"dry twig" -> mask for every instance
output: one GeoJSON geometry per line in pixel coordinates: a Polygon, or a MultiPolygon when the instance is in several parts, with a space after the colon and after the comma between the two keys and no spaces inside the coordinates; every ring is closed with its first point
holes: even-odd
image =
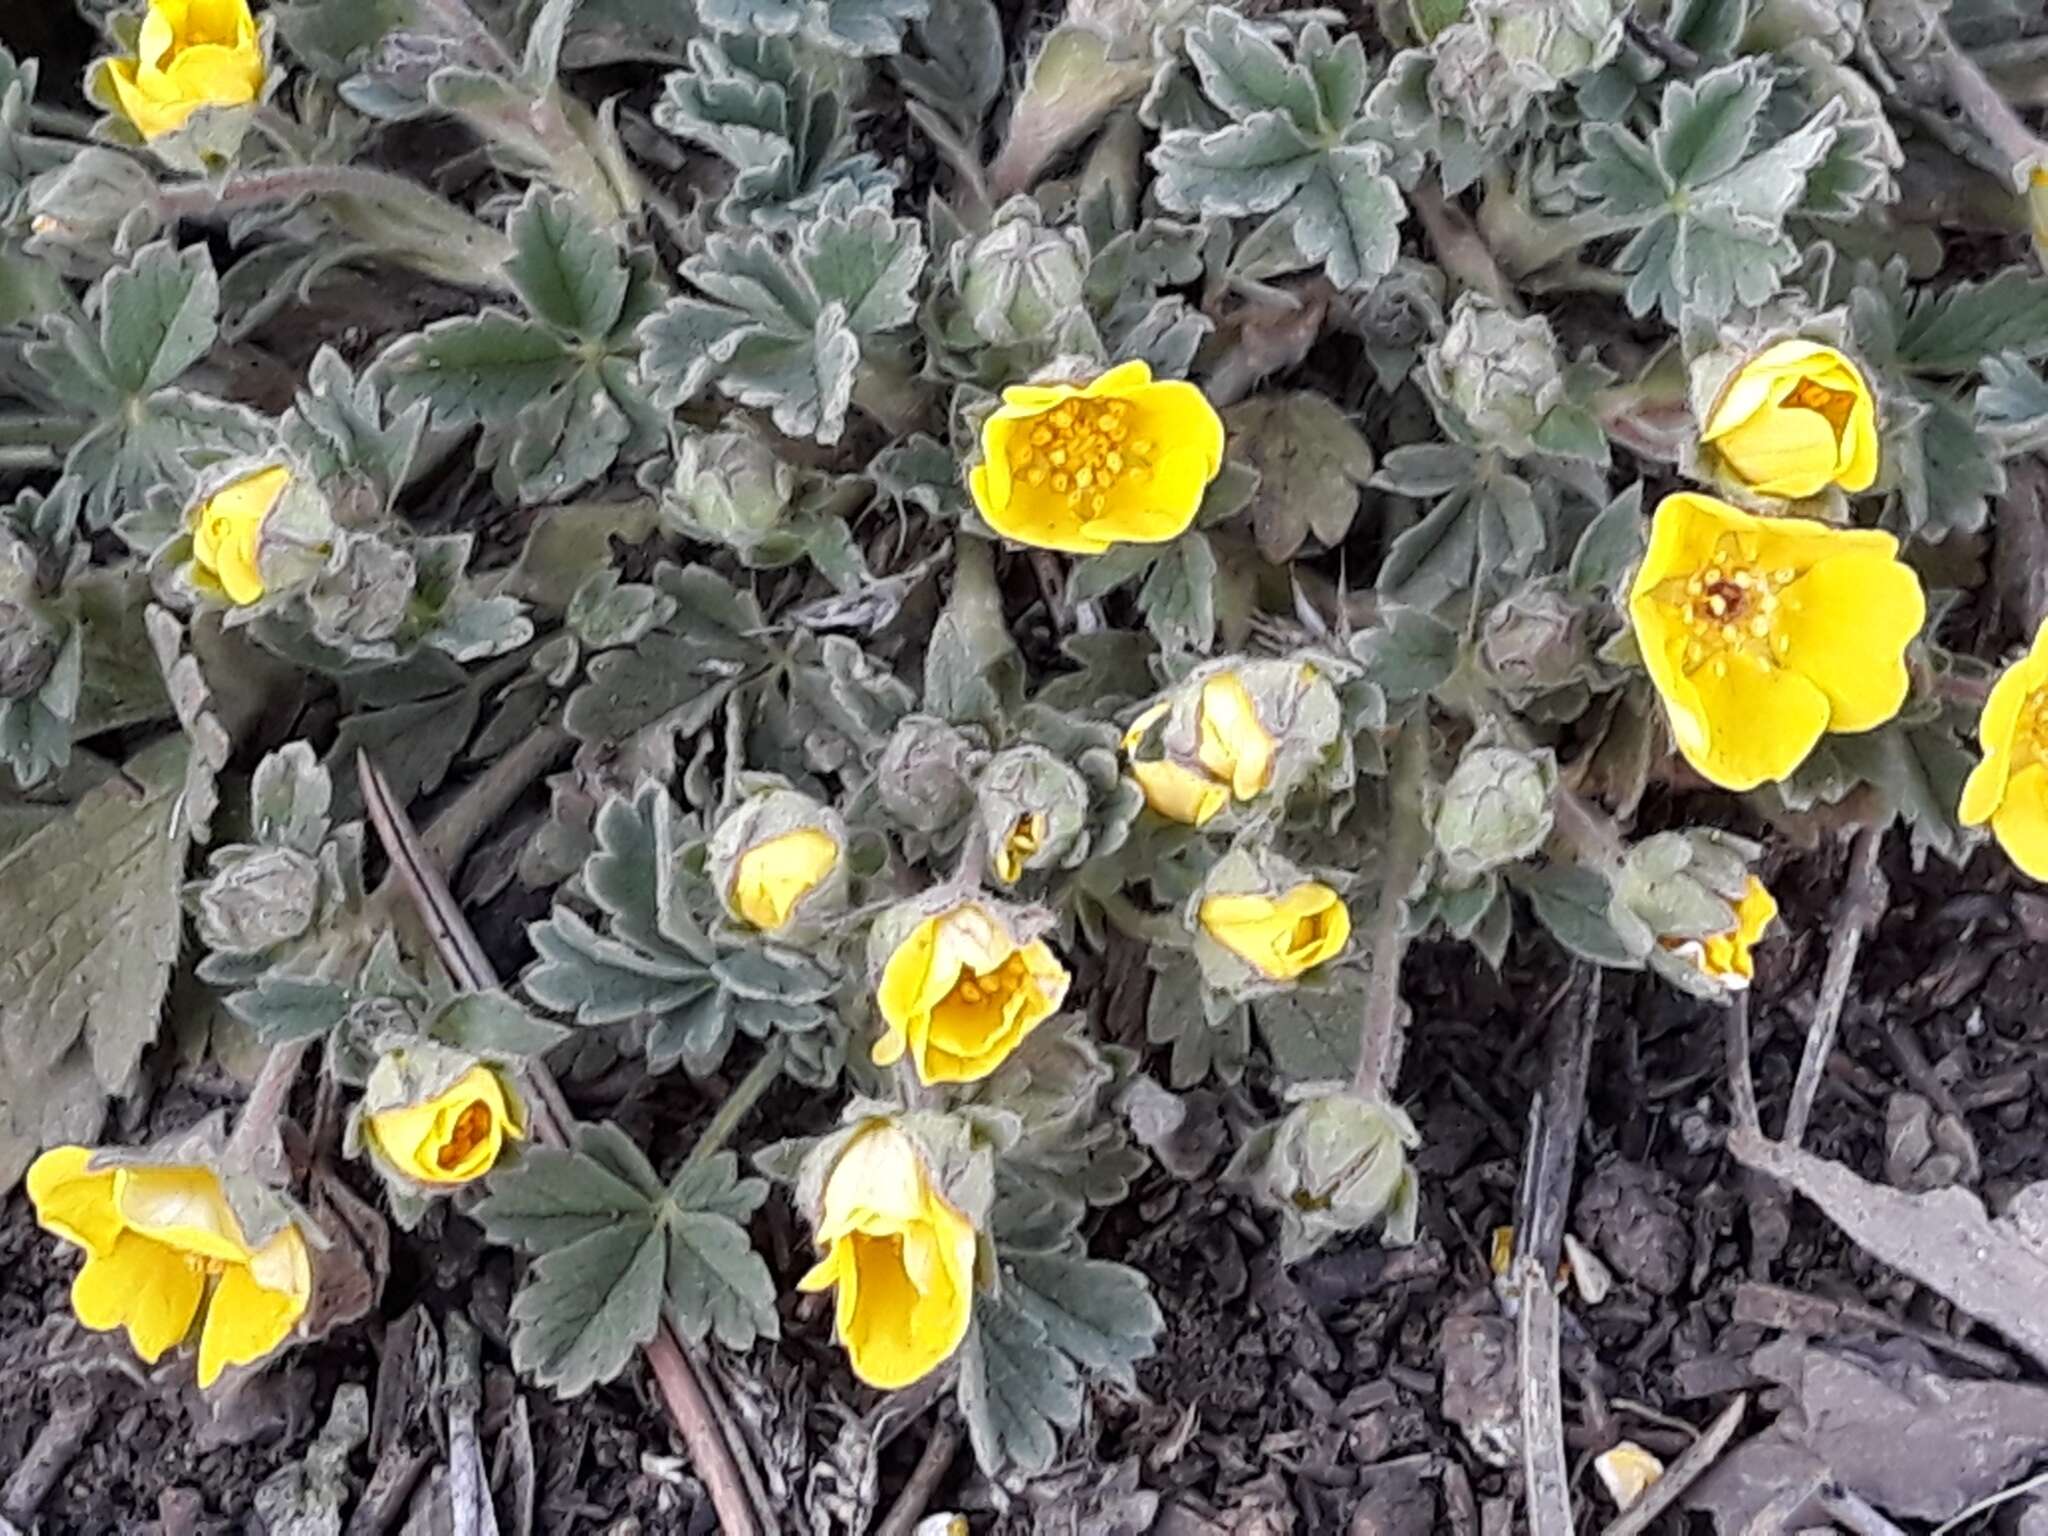
{"type": "Polygon", "coordinates": [[[1862,943],[1884,912],[1889,895],[1879,864],[1883,840],[1883,828],[1871,823],[1858,830],[1850,857],[1848,878],[1830,940],[1826,964],[1780,1140],[1791,1148],[1802,1145],[1829,1057],[1833,1052],[1843,1011],[1862,943]]]}
{"type": "Polygon", "coordinates": [[[1749,1405],[1747,1394],[1740,1394],[1629,1508],[1623,1511],[1603,1529],[1602,1536],[1636,1536],[1672,1505],[1717,1462],[1740,1425],[1749,1405]]]}

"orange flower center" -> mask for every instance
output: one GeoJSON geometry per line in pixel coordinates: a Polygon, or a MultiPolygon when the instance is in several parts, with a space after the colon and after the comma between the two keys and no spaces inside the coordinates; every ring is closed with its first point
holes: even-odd
{"type": "Polygon", "coordinates": [[[1811,410],[1828,422],[1838,446],[1846,432],[1848,420],[1856,398],[1852,392],[1831,389],[1811,378],[1805,378],[1787,395],[1783,403],[1784,407],[1811,410]]]}
{"type": "Polygon", "coordinates": [[[1023,988],[1029,980],[1029,969],[1021,953],[1013,953],[1003,965],[987,973],[967,972],[955,987],[953,995],[967,1004],[984,1004],[999,1010],[1008,999],[1023,988]]]}
{"type": "Polygon", "coordinates": [[[492,1112],[487,1104],[475,1100],[460,1113],[448,1141],[437,1151],[436,1161],[443,1170],[452,1171],[461,1166],[488,1136],[492,1126],[492,1112]]]}
{"type": "Polygon", "coordinates": [[[1671,578],[1660,594],[1680,615],[1687,633],[1683,665],[1689,673],[1711,664],[1724,676],[1729,652],[1742,653],[1771,664],[1783,664],[1791,640],[1776,624],[1782,609],[1797,606],[1797,600],[1780,595],[1798,574],[1788,567],[1768,571],[1743,560],[1732,540],[1724,540],[1711,565],[1687,578],[1671,578]]]}
{"type": "Polygon", "coordinates": [[[1151,477],[1151,458],[1156,446],[1150,439],[1130,436],[1129,403],[1121,399],[1084,399],[1068,400],[1045,414],[1009,450],[1013,476],[1034,488],[1046,488],[1064,498],[1075,515],[1100,514],[1106,509],[1109,492],[1121,482],[1142,485],[1151,477]]]}

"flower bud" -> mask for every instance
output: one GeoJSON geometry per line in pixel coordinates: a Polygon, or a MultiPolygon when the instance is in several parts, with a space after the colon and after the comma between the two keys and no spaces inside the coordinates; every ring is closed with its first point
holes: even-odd
{"type": "Polygon", "coordinates": [[[2020,168],[2016,174],[2023,179],[2023,191],[2026,199],[2032,238],[2036,255],[2044,267],[2048,267],[2048,159],[2038,159],[2020,168]]]}
{"type": "Polygon", "coordinates": [[[1339,733],[1340,705],[1322,664],[1294,659],[1249,662],[1225,659],[1191,675],[1167,695],[1143,709],[1127,729],[1123,743],[1130,771],[1155,814],[1187,825],[1204,826],[1231,804],[1290,793],[1319,764],[1339,733]]]}
{"type": "Polygon", "coordinates": [[[871,1050],[875,1065],[888,1067],[908,1053],[921,1083],[974,1082],[990,1075],[1031,1032],[1056,1013],[1066,997],[1071,977],[1042,937],[1048,917],[1039,909],[1018,909],[986,900],[957,900],[947,893],[937,892],[887,913],[871,932],[870,951],[884,1033],[871,1050]]]}
{"type": "Polygon", "coordinates": [[[843,909],[847,888],[845,827],[835,811],[794,790],[772,789],[749,797],[720,823],[709,848],[712,875],[728,912],[739,922],[758,931],[783,937],[796,937],[817,932],[820,923],[843,909]]]}
{"type": "Polygon", "coordinates": [[[411,554],[372,535],[351,536],[343,547],[340,561],[323,570],[306,594],[314,635],[325,644],[341,649],[357,645],[374,645],[393,639],[404,622],[415,591],[418,568],[411,554]]]}
{"type": "Polygon", "coordinates": [[[1700,446],[1710,468],[1735,488],[1761,498],[1804,498],[1818,495],[1832,485],[1852,493],[1868,490],[1878,476],[1879,452],[1876,398],[1858,365],[1840,349],[1807,337],[1794,335],[1735,359],[1726,349],[1707,354],[1692,365],[1692,389],[1701,424],[1700,446]]]}
{"type": "Polygon", "coordinates": [[[980,767],[981,751],[961,730],[932,716],[912,714],[900,720],[877,764],[875,783],[882,806],[896,821],[915,831],[935,836],[961,824],[974,806],[973,780],[980,767]]]}
{"type": "Polygon", "coordinates": [[[1801,44],[1816,44],[1828,60],[1844,60],[1855,45],[1864,15],[1860,0],[1757,0],[1751,7],[1740,46],[1743,53],[1796,55],[1801,44]]]}
{"type": "Polygon", "coordinates": [[[1508,692],[1525,696],[1545,692],[1581,680],[1590,663],[1585,610],[1552,585],[1533,583],[1517,589],[1489,611],[1481,629],[1479,656],[1484,669],[1508,692]]]}
{"type": "Polygon", "coordinates": [[[1494,139],[1518,126],[1540,92],[1541,82],[1519,69],[1499,50],[1488,28],[1471,18],[1444,28],[1432,41],[1428,89],[1429,102],[1439,115],[1455,118],[1482,142],[1494,139]]]}
{"type": "Polygon", "coordinates": [[[1547,749],[1531,752],[1500,746],[1475,745],[1468,747],[1445,785],[1434,821],[1435,842],[1453,878],[1466,883],[1491,869],[1523,859],[1538,851],[1551,832],[1558,779],[1555,755],[1547,749]]]}
{"type": "Polygon", "coordinates": [[[307,855],[286,846],[224,849],[216,857],[221,864],[197,892],[196,919],[201,940],[212,950],[226,954],[254,955],[303,935],[312,925],[319,909],[320,878],[317,866],[307,855]]]}
{"type": "Polygon", "coordinates": [[[1420,1142],[1412,1121],[1397,1106],[1364,1098],[1341,1085],[1328,1084],[1295,1090],[1302,1097],[1278,1123],[1263,1128],[1245,1141],[1226,1176],[1247,1180],[1256,1199],[1281,1216],[1281,1262],[1291,1264],[1311,1255],[1331,1239],[1378,1224],[1383,1242],[1398,1246],[1414,1241],[1420,1193],[1406,1154],[1420,1142]]]}
{"type": "Polygon", "coordinates": [[[662,496],[663,519],[682,533],[728,547],[748,560],[768,565],[784,564],[801,553],[801,540],[787,528],[797,484],[796,469],[780,459],[758,433],[735,429],[705,434],[679,432],[672,477],[662,496]]]}
{"type": "Polygon", "coordinates": [[[1580,76],[1605,66],[1617,54],[1623,37],[1622,9],[1609,0],[1472,0],[1472,18],[1489,32],[1494,46],[1518,76],[1533,89],[1547,93],[1580,76]]]}
{"type": "Polygon", "coordinates": [[[1548,321],[1538,314],[1519,318],[1476,291],[1467,291],[1454,303],[1450,325],[1441,339],[1424,355],[1427,376],[1437,397],[1455,410],[1482,444],[1515,456],[1532,450],[1534,429],[1563,396],[1563,362],[1548,321]]]}
{"type": "Polygon", "coordinates": [[[223,465],[204,478],[186,515],[190,538],[190,581],[197,592],[236,607],[245,607],[316,576],[326,564],[335,530],[322,497],[312,481],[283,465],[244,461],[223,465]]]}
{"type": "Polygon", "coordinates": [[[489,1173],[509,1142],[526,1136],[525,1104],[497,1069],[461,1052],[423,1040],[383,1053],[369,1075],[351,1128],[350,1143],[368,1153],[379,1170],[399,1188],[415,1195],[467,1184],[489,1173]]]}
{"type": "Polygon", "coordinates": [[[1278,854],[1239,847],[1229,852],[1214,865],[1187,907],[1188,924],[1195,937],[1194,952],[1209,988],[1241,1000],[1286,989],[1311,970],[1336,958],[1347,948],[1351,932],[1350,914],[1337,890],[1307,877],[1278,854]]]}
{"type": "Polygon", "coordinates": [[[1367,347],[1392,352],[1410,352],[1424,345],[1442,324],[1444,279],[1439,269],[1425,263],[1404,260],[1384,279],[1372,287],[1357,304],[1356,325],[1367,347]]]}
{"type": "Polygon", "coordinates": [[[1754,972],[1750,951],[1775,916],[1776,902],[1749,871],[1759,845],[1716,830],[1659,833],[1632,846],[1615,881],[1609,917],[1624,940],[1641,949],[1659,973],[1693,995],[1718,998],[1747,986],[1754,972]]]}
{"type": "Polygon", "coordinates": [[[993,758],[978,787],[979,812],[992,875],[1004,885],[1015,884],[1027,869],[1061,867],[1086,827],[1090,803],[1089,787],[1080,774],[1043,747],[1027,744],[1008,749],[993,758]]]}
{"type": "Polygon", "coordinates": [[[1009,346],[1040,340],[1055,334],[1062,320],[1082,302],[1087,266],[1086,244],[1078,231],[1046,229],[1036,200],[1019,195],[997,211],[992,229],[971,243],[963,241],[952,252],[952,278],[960,306],[958,323],[968,334],[959,339],[965,345],[972,337],[990,345],[1009,346]]]}

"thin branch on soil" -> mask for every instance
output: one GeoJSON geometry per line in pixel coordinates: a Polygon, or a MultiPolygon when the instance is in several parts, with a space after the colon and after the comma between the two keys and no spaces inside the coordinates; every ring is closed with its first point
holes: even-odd
{"type": "Polygon", "coordinates": [[[2028,1478],[2022,1482],[1979,1501],[1934,1529],[1928,1536],[1946,1536],[1979,1516],[2012,1500],[2048,1487],[2048,1470],[2028,1478]]]}
{"type": "Polygon", "coordinates": [[[1428,749],[1428,723],[1418,718],[1396,734],[1388,776],[1389,832],[1377,901],[1367,946],[1368,974],[1354,1087],[1362,1097],[1385,1102],[1398,1080],[1407,1022],[1407,1009],[1400,996],[1400,971],[1407,944],[1405,929],[1408,897],[1427,853],[1427,828],[1424,821],[1422,789],[1428,749]]]}
{"type": "Polygon", "coordinates": [[[1845,1488],[1833,1487],[1823,1492],[1820,1503],[1845,1530],[1857,1536],[1907,1536],[1906,1532],[1853,1492],[1845,1488]]]}
{"type": "MultiPolygon", "coordinates": [[[[655,1335],[643,1348],[659,1394],[710,1497],[726,1536],[755,1536],[775,1528],[772,1519],[758,1509],[750,1488],[759,1484],[742,1472],[739,1458],[746,1454],[708,1394],[707,1382],[664,1315],[655,1335]]],[[[441,873],[429,861],[420,838],[372,760],[359,753],[357,766],[366,811],[431,930],[446,937],[440,955],[460,987],[478,991],[495,990],[499,984],[441,873]]],[[[565,1146],[576,1121],[545,1063],[530,1061],[526,1076],[536,1095],[533,1127],[537,1139],[565,1146]]]]}
{"type": "Polygon", "coordinates": [[[961,1430],[951,1418],[942,1415],[934,1427],[924,1450],[908,1481],[884,1520],[875,1528],[874,1536],[911,1536],[958,1452],[962,1437],[961,1430]]]}
{"type": "Polygon", "coordinates": [[[1720,1458],[1745,1416],[1749,1401],[1746,1394],[1739,1394],[1714,1421],[1629,1508],[1620,1514],[1604,1528],[1600,1536],[1638,1536],[1661,1514],[1679,1500],[1720,1458]]]}
{"type": "Polygon", "coordinates": [[[1802,1146],[1828,1060],[1834,1050],[1842,1015],[1861,946],[1886,909],[1889,892],[1879,867],[1884,829],[1872,823],[1859,829],[1850,855],[1848,877],[1831,936],[1825,968],[1780,1139],[1786,1146],[1802,1146]]]}
{"type": "Polygon", "coordinates": [[[1750,993],[1746,990],[1736,995],[1724,1012],[1727,1068],[1733,1117],[1738,1126],[1760,1133],[1760,1113],[1752,1065],[1752,1038],[1750,1024],[1750,993]]]}
{"type": "Polygon", "coordinates": [[[1563,1429],[1560,1375],[1560,1308],[1550,1281],[1554,1271],[1530,1256],[1518,1258],[1511,1272],[1520,1295],[1517,1329],[1525,1494],[1530,1536],[1574,1536],[1563,1429]]]}

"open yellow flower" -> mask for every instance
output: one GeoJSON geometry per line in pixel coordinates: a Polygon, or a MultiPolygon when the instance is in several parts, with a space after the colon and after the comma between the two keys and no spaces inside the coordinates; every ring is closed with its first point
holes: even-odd
{"type": "Polygon", "coordinates": [[[256,603],[267,590],[258,560],[264,523],[290,480],[288,469],[271,467],[229,485],[200,506],[193,529],[193,566],[195,582],[200,588],[220,594],[237,607],[256,603]]]}
{"type": "Polygon", "coordinates": [[[993,871],[1004,884],[1014,884],[1021,876],[1030,858],[1043,847],[1048,825],[1046,817],[1042,813],[1030,812],[1019,817],[1000,845],[993,852],[993,871]]]}
{"type": "Polygon", "coordinates": [[[1887,532],[1834,528],[1811,520],[1753,516],[1708,496],[1681,492],[1665,498],[1654,516],[1648,549],[1630,591],[1629,612],[1638,645],[1685,759],[1712,782],[1737,791],[1785,778],[1807,757],[1824,733],[1866,731],[1895,716],[1909,688],[1903,652],[1925,622],[1925,601],[1917,574],[1897,559],[1897,540],[1887,532]]]}
{"type": "Polygon", "coordinates": [[[767,933],[785,928],[799,902],[829,876],[841,857],[838,843],[828,832],[816,827],[803,827],[768,838],[745,849],[736,862],[729,892],[732,908],[750,925],[767,933]]]}
{"type": "Polygon", "coordinates": [[[137,57],[109,59],[103,67],[121,108],[144,140],[154,140],[180,129],[195,110],[209,106],[239,106],[254,101],[263,90],[266,68],[257,27],[248,0],[150,0],[137,38],[137,57]]]}
{"type": "Polygon", "coordinates": [[[1277,896],[1255,893],[1212,895],[1201,901],[1199,921],[1210,937],[1272,981],[1289,982],[1342,953],[1352,930],[1349,913],[1337,891],[1324,884],[1310,880],[1277,896]]]}
{"type": "Polygon", "coordinates": [[[967,902],[920,922],[887,958],[876,995],[886,1030],[871,1052],[875,1064],[888,1067],[909,1051],[921,1083],[974,1082],[991,1074],[1024,1038],[1060,1008],[1071,976],[1042,939],[1020,944],[1001,917],[975,902],[967,902]]]}
{"type": "Polygon", "coordinates": [[[73,1310],[83,1326],[100,1332],[124,1327],[139,1357],[152,1364],[185,1339],[203,1309],[197,1375],[202,1388],[211,1386],[227,1366],[254,1363],[282,1345],[306,1310],[313,1286],[307,1247],[298,1227],[288,1223],[260,1247],[251,1247],[212,1170],[187,1166],[137,1166],[92,1170],[93,1149],[68,1145],[45,1152],[30,1168],[26,1184],[41,1226],[87,1254],[72,1289],[73,1310]]]}
{"type": "Polygon", "coordinates": [[[1197,707],[1196,763],[1190,766],[1170,758],[1141,759],[1135,755],[1147,731],[1171,709],[1170,700],[1153,705],[1132,723],[1123,740],[1131,771],[1152,810],[1169,819],[1198,827],[1206,824],[1235,798],[1248,801],[1264,791],[1272,780],[1277,743],[1261,720],[1249,690],[1234,672],[1220,672],[1204,680],[1197,707]]]}
{"type": "Polygon", "coordinates": [[[1145,361],[1118,364],[1085,385],[1018,385],[1004,390],[1004,403],[982,426],[983,462],[970,470],[969,489],[980,514],[998,533],[1026,545],[1081,554],[1099,554],[1120,543],[1160,543],[1186,531],[1223,459],[1225,434],[1221,418],[1195,385],[1182,381],[1154,381],[1145,361]]]}
{"type": "Polygon", "coordinates": [[[2000,846],[2022,871],[2036,880],[2048,880],[2048,623],[2044,623],[2027,654],[2012,664],[1996,681],[1981,712],[1978,731],[1983,757],[1965,783],[1958,816],[1965,826],[1989,825],[2000,846]]]}
{"type": "Polygon", "coordinates": [[[524,1107],[496,1071],[479,1063],[442,1092],[419,1103],[365,1115],[363,1135],[401,1173],[424,1184],[451,1186],[466,1184],[488,1173],[496,1164],[508,1140],[524,1136],[524,1107]]]}
{"type": "Polygon", "coordinates": [[[1856,364],[1834,347],[1795,337],[1770,346],[1734,371],[1709,412],[1702,436],[1736,477],[1759,495],[1794,498],[1814,496],[1832,483],[1851,493],[1867,490],[1877,477],[1878,451],[1875,398],[1856,364]]]}
{"type": "Polygon", "coordinates": [[[1701,974],[1727,991],[1745,990],[1754,979],[1753,949],[1776,919],[1779,909],[1774,897],[1761,881],[1752,876],[1735,905],[1736,928],[1703,939],[1661,940],[1665,947],[1697,968],[1701,974]]]}
{"type": "Polygon", "coordinates": [[[853,1136],[827,1176],[815,1238],[826,1254],[797,1284],[806,1293],[836,1286],[836,1331],[857,1376],[877,1389],[894,1390],[911,1384],[942,1364],[962,1342],[971,1317],[977,1237],[972,1223],[935,1188],[913,1138],[892,1121],[876,1119],[853,1136]]]}

